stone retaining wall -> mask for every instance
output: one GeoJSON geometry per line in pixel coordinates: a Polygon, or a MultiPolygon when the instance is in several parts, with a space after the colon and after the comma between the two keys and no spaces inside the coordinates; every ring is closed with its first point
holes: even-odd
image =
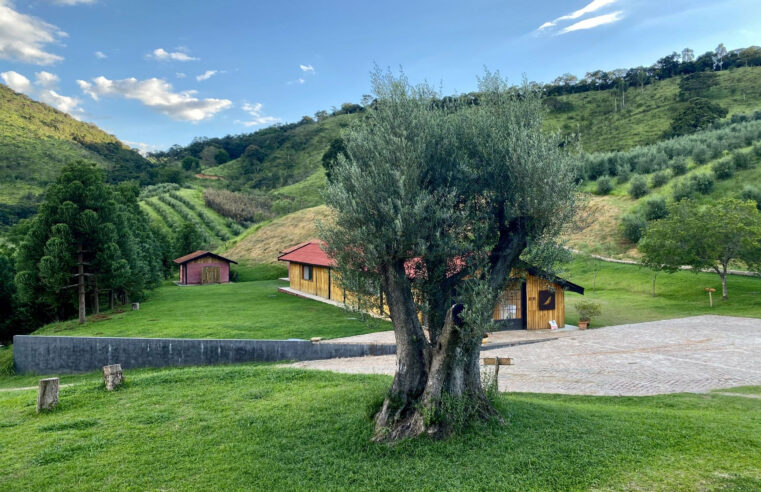
{"type": "Polygon", "coordinates": [[[88,372],[101,369],[104,365],[119,364],[125,369],[153,367],[230,364],[252,362],[296,361],[395,354],[396,349],[394,344],[350,344],[293,340],[193,339],[128,338],[96,337],[37,336],[19,335],[14,337],[14,364],[17,374],[54,374],[88,372]]]}

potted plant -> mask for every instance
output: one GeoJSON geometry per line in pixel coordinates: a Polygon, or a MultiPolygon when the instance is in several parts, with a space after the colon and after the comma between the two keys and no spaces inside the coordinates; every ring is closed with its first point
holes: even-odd
{"type": "Polygon", "coordinates": [[[591,301],[581,300],[576,303],[575,308],[577,310],[579,317],[579,328],[583,330],[587,328],[591,319],[596,316],[599,316],[601,312],[601,308],[600,304],[591,301]]]}

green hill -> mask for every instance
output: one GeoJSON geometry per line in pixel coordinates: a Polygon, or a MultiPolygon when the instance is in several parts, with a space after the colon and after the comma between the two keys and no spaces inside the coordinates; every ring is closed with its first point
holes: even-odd
{"type": "MultiPolygon", "coordinates": [[[[306,117],[297,123],[267,128],[251,134],[231,135],[222,138],[200,139],[185,147],[175,147],[169,151],[155,154],[157,158],[169,162],[178,162],[187,157],[197,159],[200,173],[224,178],[219,180],[203,180],[202,186],[220,187],[245,192],[266,192],[273,210],[278,215],[322,204],[320,192],[326,182],[321,163],[321,157],[340,133],[361,115],[361,107],[354,106],[352,110],[323,117],[317,121],[306,117]],[[213,158],[219,152],[224,162],[218,163],[213,158]]],[[[663,140],[674,116],[688,104],[680,95],[680,84],[686,75],[682,75],[653,81],[641,87],[629,87],[623,93],[617,88],[585,91],[548,97],[548,113],[546,123],[548,131],[559,131],[569,136],[570,141],[578,141],[584,152],[598,152],[630,149],[636,146],[656,143],[663,140]]],[[[746,114],[761,109],[761,67],[750,66],[716,72],[716,85],[701,93],[702,97],[726,109],[728,119],[737,114],[746,114]]],[[[477,93],[466,95],[477,99],[477,93]]]]}
{"type": "MultiPolygon", "coordinates": [[[[650,144],[663,139],[663,134],[669,127],[673,115],[685,106],[686,102],[679,99],[679,85],[684,75],[654,82],[641,88],[630,87],[624,94],[625,106],[621,107],[621,93],[615,89],[593,91],[557,96],[558,108],[550,113],[547,120],[547,128],[561,131],[566,134],[578,134],[584,152],[591,152],[629,149],[637,145],[650,144]]],[[[729,115],[750,113],[761,108],[761,67],[744,67],[716,72],[717,84],[701,95],[728,110],[729,115]]]]}
{"type": "Polygon", "coordinates": [[[96,162],[106,169],[111,182],[138,178],[149,169],[150,163],[136,152],[128,148],[115,137],[106,133],[94,125],[79,121],[45,104],[34,101],[0,84],[0,225],[8,225],[23,217],[30,215],[35,212],[39,195],[49,183],[54,180],[63,164],[79,158],[96,162]]]}

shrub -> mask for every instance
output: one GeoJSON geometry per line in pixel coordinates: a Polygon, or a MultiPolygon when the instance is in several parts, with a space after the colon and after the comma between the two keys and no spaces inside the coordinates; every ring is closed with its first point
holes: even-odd
{"type": "Polygon", "coordinates": [[[672,195],[675,202],[678,202],[682,200],[690,197],[695,191],[694,184],[692,180],[687,179],[683,179],[674,185],[672,195]]]}
{"type": "Polygon", "coordinates": [[[756,143],[752,148],[752,152],[757,158],[761,158],[761,143],[756,143]]]}
{"type": "Polygon", "coordinates": [[[611,178],[607,176],[603,176],[598,179],[596,185],[596,193],[599,195],[607,195],[611,192],[613,188],[613,184],[611,178]]]}
{"type": "Polygon", "coordinates": [[[643,205],[643,212],[644,218],[648,221],[656,220],[664,218],[668,215],[668,210],[665,198],[657,196],[646,199],[643,205]]]}
{"type": "Polygon", "coordinates": [[[697,192],[705,195],[710,194],[713,190],[715,182],[715,178],[713,174],[705,173],[697,174],[690,177],[690,180],[692,184],[693,190],[697,192]]]}
{"type": "Polygon", "coordinates": [[[617,183],[622,184],[626,183],[630,179],[631,171],[628,165],[623,166],[618,168],[617,175],[617,183]]]}
{"type": "Polygon", "coordinates": [[[640,175],[635,175],[631,180],[629,191],[630,196],[637,199],[648,194],[649,191],[647,181],[645,177],[640,175]]]}
{"type": "Polygon", "coordinates": [[[684,175],[687,171],[687,160],[683,157],[679,156],[674,158],[670,163],[670,166],[673,176],[679,176],[684,175]]]}
{"type": "Polygon", "coordinates": [[[743,200],[750,200],[755,201],[758,209],[761,210],[761,189],[755,186],[751,185],[746,185],[743,189],[740,195],[743,200]]]}
{"type": "Polygon", "coordinates": [[[735,173],[735,167],[732,160],[728,158],[719,160],[712,165],[712,170],[716,178],[720,180],[730,179],[735,173]]]}
{"type": "Polygon", "coordinates": [[[740,170],[750,169],[753,165],[753,162],[749,153],[741,152],[739,151],[732,154],[732,162],[735,169],[740,170]]]}
{"type": "Polygon", "coordinates": [[[666,170],[662,170],[654,173],[651,179],[651,187],[656,188],[660,187],[666,184],[671,178],[671,173],[666,170]]]}
{"type": "Polygon", "coordinates": [[[625,239],[632,243],[636,244],[645,234],[647,227],[647,223],[644,217],[638,214],[631,213],[623,216],[620,225],[622,233],[625,239]]]}
{"type": "Polygon", "coordinates": [[[579,321],[590,321],[594,317],[601,315],[601,306],[600,304],[585,300],[580,300],[575,304],[575,308],[579,315],[579,321]]]}
{"type": "Polygon", "coordinates": [[[698,164],[705,164],[709,159],[709,149],[705,145],[699,144],[694,147],[691,156],[694,162],[698,164]]]}

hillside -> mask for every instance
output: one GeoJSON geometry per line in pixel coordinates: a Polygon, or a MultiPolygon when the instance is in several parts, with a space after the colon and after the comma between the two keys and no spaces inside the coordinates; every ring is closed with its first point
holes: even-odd
{"type": "Polygon", "coordinates": [[[318,233],[316,225],[316,220],[325,220],[329,209],[323,205],[315,207],[304,209],[255,226],[250,229],[231,247],[224,254],[229,257],[256,263],[272,263],[277,261],[277,257],[282,250],[292,245],[315,238],[318,233]]]}
{"type": "Polygon", "coordinates": [[[108,170],[109,178],[112,182],[135,178],[146,171],[150,163],[136,152],[128,148],[115,137],[106,133],[94,125],[82,122],[45,104],[35,101],[0,84],[0,225],[7,225],[34,212],[40,194],[48,184],[54,180],[63,164],[78,159],[92,160],[108,170]]]}
{"type": "MultiPolygon", "coordinates": [[[[349,112],[339,112],[315,120],[306,117],[297,123],[267,128],[251,134],[231,135],[222,138],[200,139],[185,147],[176,147],[167,152],[157,153],[154,157],[167,162],[178,162],[188,157],[196,159],[199,172],[224,178],[220,180],[205,180],[199,185],[220,187],[247,192],[264,191],[268,195],[273,211],[282,214],[323,203],[319,194],[326,181],[320,160],[333,140],[361,115],[361,108],[356,107],[349,112]],[[216,162],[217,157],[225,162],[216,162]]],[[[661,141],[673,118],[687,104],[680,96],[680,84],[685,76],[676,76],[650,82],[642,87],[628,87],[623,93],[615,88],[587,91],[548,97],[548,113],[546,123],[547,131],[561,131],[573,141],[578,140],[582,151],[589,152],[624,150],[661,141]]],[[[751,66],[716,72],[716,84],[700,96],[727,109],[727,120],[736,114],[748,114],[761,108],[761,67],[751,66]]]]}
{"type": "MultiPolygon", "coordinates": [[[[625,92],[625,106],[621,110],[621,95],[616,89],[610,89],[557,96],[558,101],[566,102],[548,115],[547,124],[549,129],[559,130],[566,134],[578,134],[582,148],[586,152],[625,150],[638,145],[651,144],[661,140],[671,121],[673,115],[687,104],[679,98],[679,85],[684,77],[680,76],[654,82],[641,88],[630,87],[625,92]]],[[[701,95],[728,110],[728,115],[750,113],[761,108],[761,67],[745,67],[713,73],[717,74],[717,84],[701,95]]]]}

